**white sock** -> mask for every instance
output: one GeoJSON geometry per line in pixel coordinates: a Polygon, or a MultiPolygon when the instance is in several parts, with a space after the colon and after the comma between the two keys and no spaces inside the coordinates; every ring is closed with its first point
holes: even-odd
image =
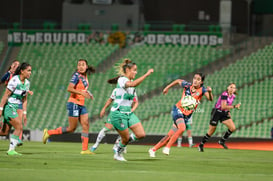
{"type": "Polygon", "coordinates": [[[130,137],[130,143],[134,142],[134,141],[138,140],[133,132],[132,134],[131,132],[130,137]]]}
{"type": "Polygon", "coordinates": [[[179,137],[177,141],[177,144],[180,145],[182,144],[182,137],[179,137]]]}
{"type": "Polygon", "coordinates": [[[9,151],[15,150],[16,145],[18,144],[18,140],[13,138],[10,138],[10,143],[8,152],[9,151]]]}
{"type": "Polygon", "coordinates": [[[97,137],[96,142],[93,146],[94,147],[96,147],[97,148],[102,140],[104,138],[106,134],[105,134],[108,130],[106,128],[102,128],[97,137]]]}
{"type": "Polygon", "coordinates": [[[189,145],[193,145],[193,138],[192,137],[188,137],[188,141],[189,145]]]}

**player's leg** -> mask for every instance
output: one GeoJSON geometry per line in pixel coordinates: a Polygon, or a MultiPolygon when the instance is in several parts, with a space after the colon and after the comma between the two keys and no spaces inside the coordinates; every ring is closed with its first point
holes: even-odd
{"type": "MultiPolygon", "coordinates": [[[[23,113],[22,104],[21,106],[20,104],[19,109],[17,109],[18,116],[21,121],[23,121],[23,113]]],[[[22,146],[23,144],[22,138],[23,132],[23,128],[22,131],[19,136],[19,142],[17,146],[22,146]]]]}
{"type": "Polygon", "coordinates": [[[95,154],[88,149],[89,135],[89,126],[88,115],[86,111],[84,113],[80,115],[80,121],[82,128],[81,138],[82,142],[82,149],[81,154],[95,154]]]}
{"type": "Polygon", "coordinates": [[[201,152],[205,151],[204,150],[204,145],[213,134],[215,131],[218,124],[218,120],[220,120],[222,115],[221,114],[221,113],[216,110],[218,109],[213,108],[211,112],[211,117],[209,125],[209,129],[205,136],[202,139],[198,147],[198,150],[201,152]]]}
{"type": "Polygon", "coordinates": [[[183,134],[184,130],[185,132],[186,126],[183,118],[180,118],[176,120],[176,124],[178,129],[177,130],[172,136],[165,147],[164,148],[162,152],[167,155],[169,155],[170,150],[171,146],[175,143],[180,135],[183,134]]]}
{"type": "Polygon", "coordinates": [[[222,122],[222,123],[226,125],[228,128],[228,129],[219,141],[218,143],[224,147],[225,149],[229,149],[228,148],[225,143],[225,142],[236,129],[234,122],[233,123],[232,119],[229,119],[222,122]]]}
{"type": "Polygon", "coordinates": [[[182,147],[182,136],[184,135],[180,135],[177,140],[177,147],[182,147]]]}
{"type": "Polygon", "coordinates": [[[191,128],[191,124],[186,124],[187,135],[188,139],[189,147],[192,148],[195,144],[194,145],[192,135],[191,128]]]}
{"type": "Polygon", "coordinates": [[[3,124],[0,131],[0,136],[4,136],[8,135],[9,131],[10,131],[10,127],[11,127],[9,124],[8,125],[4,119],[3,124]]]}
{"type": "Polygon", "coordinates": [[[98,135],[95,143],[90,149],[93,153],[98,147],[100,143],[103,139],[105,137],[106,133],[112,129],[113,125],[109,123],[105,123],[105,125],[100,131],[98,135]]]}
{"type": "Polygon", "coordinates": [[[117,131],[119,134],[121,138],[120,142],[117,145],[117,149],[115,154],[114,155],[114,159],[120,161],[127,161],[123,156],[122,154],[124,151],[129,141],[130,136],[129,134],[129,130],[127,127],[125,130],[121,130],[117,129],[117,131]]]}
{"type": "Polygon", "coordinates": [[[130,134],[129,142],[133,142],[143,138],[146,136],[145,132],[140,120],[139,119],[133,112],[130,116],[129,121],[129,127],[132,131],[133,133],[130,134]]]}
{"type": "Polygon", "coordinates": [[[68,115],[68,119],[69,125],[68,127],[59,127],[55,129],[49,130],[45,128],[44,130],[43,137],[43,142],[45,145],[47,141],[50,136],[53,135],[66,134],[64,133],[74,132],[77,127],[77,125],[79,118],[80,114],[79,105],[69,102],[67,104],[68,115]]]}
{"type": "Polygon", "coordinates": [[[120,111],[115,111],[111,112],[111,123],[112,123],[114,128],[116,129],[119,134],[121,138],[121,139],[117,146],[117,150],[115,154],[114,155],[114,159],[120,161],[126,161],[123,156],[122,154],[125,148],[129,141],[130,136],[129,133],[128,125],[130,117],[129,116],[129,115],[121,113],[120,111]]]}
{"type": "Polygon", "coordinates": [[[166,145],[170,139],[177,130],[177,129],[176,125],[173,124],[172,128],[169,130],[168,134],[161,139],[155,146],[150,149],[149,149],[148,153],[149,152],[150,157],[155,157],[155,152],[159,149],[166,145]]]}
{"type": "Polygon", "coordinates": [[[21,120],[17,117],[15,118],[10,118],[10,121],[9,122],[14,128],[15,129],[13,133],[10,137],[10,141],[9,150],[7,152],[8,155],[21,155],[21,154],[16,152],[15,149],[17,145],[19,142],[19,136],[22,130],[22,124],[21,120]]]}
{"type": "Polygon", "coordinates": [[[211,136],[215,132],[216,128],[216,126],[210,125],[209,124],[209,129],[205,136],[203,137],[198,147],[199,151],[202,152],[204,151],[204,144],[208,141],[211,136]]]}

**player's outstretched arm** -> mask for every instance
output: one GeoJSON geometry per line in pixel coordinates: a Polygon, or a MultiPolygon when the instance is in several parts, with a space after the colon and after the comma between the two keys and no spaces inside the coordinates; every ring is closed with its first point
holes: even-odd
{"type": "Polygon", "coordinates": [[[155,71],[153,69],[149,69],[144,75],[135,80],[131,82],[131,81],[126,82],[126,85],[124,86],[129,87],[136,87],[137,86],[143,81],[152,73],[155,71]]]}
{"type": "Polygon", "coordinates": [[[167,94],[169,89],[170,88],[178,84],[179,84],[180,86],[183,81],[182,79],[178,79],[174,81],[165,87],[163,91],[163,94],[167,94]]]}

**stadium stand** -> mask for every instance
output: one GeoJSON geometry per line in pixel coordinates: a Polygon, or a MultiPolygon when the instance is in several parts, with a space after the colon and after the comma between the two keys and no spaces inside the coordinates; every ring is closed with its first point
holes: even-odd
{"type": "MultiPolygon", "coordinates": [[[[27,61],[32,64],[33,68],[32,83],[31,88],[37,96],[29,97],[29,120],[32,120],[32,124],[29,124],[29,129],[35,129],[52,128],[66,124],[66,102],[69,95],[66,89],[71,75],[75,69],[75,63],[80,57],[88,60],[90,64],[97,66],[111,54],[117,50],[117,46],[90,44],[85,46],[76,44],[61,45],[55,44],[23,44],[17,58],[22,61],[27,61]]],[[[175,79],[193,72],[197,69],[226,55],[231,52],[227,50],[205,46],[182,46],[158,45],[154,46],[142,45],[133,47],[125,57],[132,58],[138,65],[138,75],[144,74],[147,69],[153,67],[156,71],[150,78],[137,88],[139,97],[140,96],[175,79]]],[[[252,115],[255,107],[247,108],[243,107],[249,96],[260,97],[256,100],[260,106],[264,100],[273,95],[270,92],[258,94],[257,89],[261,86],[267,86],[271,80],[268,76],[273,75],[272,51],[273,43],[260,50],[212,74],[207,76],[205,85],[210,85],[213,89],[215,95],[219,95],[226,87],[229,82],[235,82],[239,88],[243,87],[240,91],[237,101],[241,101],[243,105],[241,111],[233,111],[234,121],[240,122],[240,130],[235,133],[236,136],[245,135],[241,131],[250,129],[251,125],[255,125],[258,120],[272,116],[272,112],[266,111],[259,115],[252,115]],[[254,82],[260,80],[263,82],[254,82]],[[253,85],[247,85],[253,83],[253,85]]],[[[144,101],[139,107],[136,112],[140,119],[143,120],[143,125],[147,134],[165,134],[171,125],[171,119],[170,112],[171,108],[179,99],[181,95],[181,89],[171,89],[167,95],[158,95],[144,101]]],[[[88,101],[86,105],[91,117],[98,114],[114,87],[106,83],[106,80],[115,76],[115,70],[112,68],[105,72],[101,72],[91,75],[90,80],[92,93],[94,94],[96,102],[88,101]]],[[[194,116],[194,124],[193,135],[202,135],[206,132],[210,111],[213,106],[214,102],[203,101],[194,116]]],[[[90,132],[97,132],[103,127],[105,118],[91,121],[90,132]]],[[[217,133],[223,132],[226,129],[219,126],[217,133]]],[[[265,91],[270,89],[264,88],[265,91]]]]}
{"type": "MultiPolygon", "coordinates": [[[[70,44],[66,45],[60,44],[23,44],[17,58],[21,61],[27,61],[32,65],[31,90],[34,91],[35,96],[29,96],[29,120],[33,120],[29,127],[31,129],[42,129],[45,127],[52,128],[63,124],[63,121],[66,120],[66,102],[69,95],[66,89],[72,74],[76,67],[77,60],[81,58],[87,59],[90,65],[97,65],[112,53],[118,49],[119,46],[90,44],[83,46],[76,44],[74,45],[70,44]]],[[[91,79],[91,88],[93,83],[91,79]]],[[[87,101],[90,106],[90,101],[87,101]]],[[[96,81],[101,81],[100,79],[96,81]]]]}
{"type": "MultiPolygon", "coordinates": [[[[273,43],[263,49],[251,54],[251,55],[240,60],[235,63],[212,74],[207,76],[205,85],[210,85],[213,89],[214,95],[218,95],[223,91],[224,91],[228,83],[235,82],[238,88],[243,87],[239,90],[239,94],[236,102],[242,102],[242,109],[239,111],[233,111],[232,114],[237,126],[246,125],[260,120],[260,119],[272,116],[272,112],[270,108],[273,105],[264,104],[268,99],[272,98],[273,94],[271,90],[272,78],[267,78],[273,75],[273,68],[272,59],[273,55],[271,50],[273,47],[273,43]],[[259,110],[263,114],[257,114],[254,110],[259,110]],[[251,96],[253,102],[249,101],[251,96]],[[261,83],[256,81],[261,79],[261,83]],[[254,82],[254,85],[250,84],[254,82]]],[[[171,125],[170,111],[172,106],[178,101],[181,95],[181,89],[171,89],[167,96],[159,95],[145,101],[136,111],[139,117],[144,120],[145,128],[148,134],[154,132],[153,129],[149,127],[157,124],[157,122],[162,122],[161,118],[166,120],[164,121],[171,125]],[[158,116],[165,112],[166,116],[158,116]],[[155,123],[145,123],[155,120],[155,123]]],[[[199,105],[199,108],[195,114],[193,119],[194,123],[193,135],[202,135],[207,131],[208,123],[210,116],[210,112],[216,100],[212,102],[204,101],[199,105]]],[[[227,128],[219,126],[217,132],[221,133],[227,128]]],[[[158,133],[164,134],[166,132],[160,132],[161,128],[158,133]]],[[[164,131],[168,130],[167,126],[164,131]]]]}

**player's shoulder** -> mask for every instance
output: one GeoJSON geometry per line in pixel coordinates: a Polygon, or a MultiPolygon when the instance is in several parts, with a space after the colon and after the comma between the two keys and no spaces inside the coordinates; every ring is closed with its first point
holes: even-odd
{"type": "Polygon", "coordinates": [[[228,96],[228,95],[227,91],[225,91],[220,95],[224,96],[228,96]]]}
{"type": "Polygon", "coordinates": [[[128,81],[130,79],[126,78],[128,77],[122,76],[118,78],[118,81],[128,81]]]}
{"type": "Polygon", "coordinates": [[[80,76],[80,73],[78,72],[74,72],[72,76],[80,76]]]}
{"type": "Polygon", "coordinates": [[[12,77],[9,81],[9,82],[14,83],[15,83],[18,82],[16,83],[20,82],[19,77],[20,76],[16,75],[12,77]]]}

